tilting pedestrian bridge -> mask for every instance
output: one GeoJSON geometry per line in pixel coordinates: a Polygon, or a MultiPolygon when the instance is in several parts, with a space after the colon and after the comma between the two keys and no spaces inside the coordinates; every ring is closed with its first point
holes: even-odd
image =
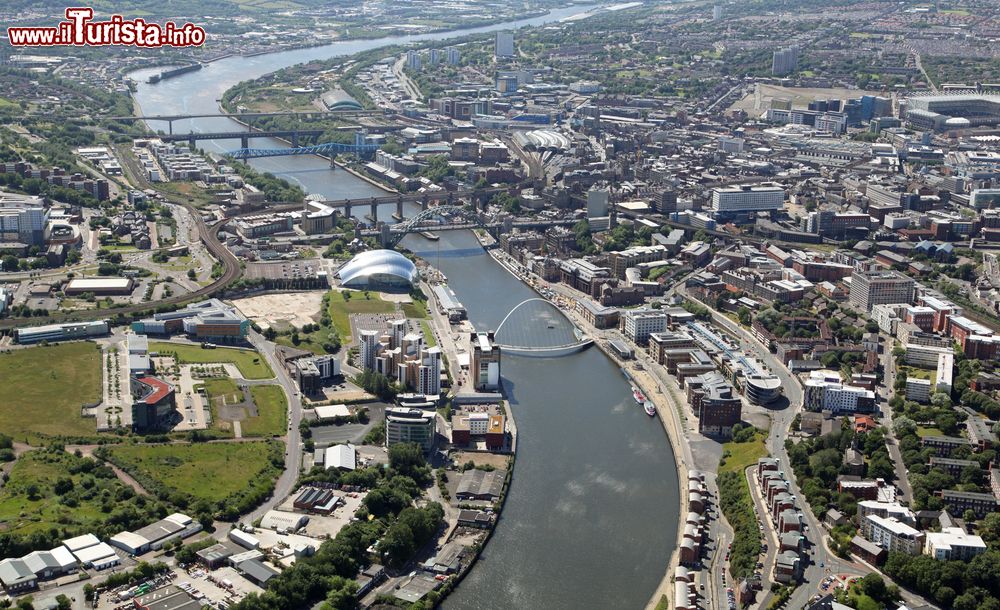
{"type": "Polygon", "coordinates": [[[544,357],[556,357],[572,354],[587,348],[593,343],[593,339],[585,335],[559,308],[549,301],[540,297],[534,297],[522,301],[508,312],[495,331],[496,345],[504,352],[516,355],[544,357]]]}

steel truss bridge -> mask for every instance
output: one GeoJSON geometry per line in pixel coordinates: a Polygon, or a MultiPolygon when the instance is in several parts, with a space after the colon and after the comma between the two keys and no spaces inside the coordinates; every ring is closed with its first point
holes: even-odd
{"type": "Polygon", "coordinates": [[[378,145],[372,144],[357,145],[331,142],[314,145],[286,148],[251,148],[245,147],[226,154],[236,159],[248,159],[279,156],[286,156],[320,154],[328,154],[351,153],[361,156],[370,156],[378,149],[378,145]]]}

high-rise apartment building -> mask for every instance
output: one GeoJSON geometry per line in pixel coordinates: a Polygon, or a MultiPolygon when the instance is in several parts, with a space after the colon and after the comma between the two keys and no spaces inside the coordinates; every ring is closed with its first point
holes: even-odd
{"type": "Polygon", "coordinates": [[[772,63],[772,75],[778,76],[790,74],[798,69],[798,64],[799,50],[795,46],[776,50],[773,52],[772,63]]]}
{"type": "Polygon", "coordinates": [[[379,343],[378,333],[373,330],[359,330],[360,352],[359,356],[361,368],[365,370],[374,370],[376,367],[376,360],[378,355],[379,343]]]}
{"type": "Polygon", "coordinates": [[[495,44],[495,57],[499,58],[514,57],[514,37],[513,32],[507,31],[499,31],[496,33],[495,44]]]}
{"type": "Polygon", "coordinates": [[[446,59],[446,63],[449,65],[457,65],[460,63],[461,55],[459,49],[455,47],[448,47],[445,49],[446,59]]]}

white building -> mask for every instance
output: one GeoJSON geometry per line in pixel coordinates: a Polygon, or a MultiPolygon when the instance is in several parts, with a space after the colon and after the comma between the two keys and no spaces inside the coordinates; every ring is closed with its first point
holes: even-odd
{"type": "Polygon", "coordinates": [[[913,377],[908,377],[906,381],[905,392],[905,399],[912,400],[921,403],[928,403],[930,399],[931,380],[925,379],[921,379],[913,377]]]}
{"type": "Polygon", "coordinates": [[[881,331],[891,335],[896,335],[898,323],[903,319],[902,313],[909,305],[905,303],[885,303],[874,305],[871,309],[870,318],[878,324],[881,331]]]}
{"type": "Polygon", "coordinates": [[[416,389],[417,393],[429,396],[439,396],[441,389],[441,385],[440,381],[441,373],[441,348],[436,347],[424,348],[421,352],[421,363],[418,368],[418,381],[416,389]]]}
{"type": "Polygon", "coordinates": [[[18,242],[30,245],[40,246],[44,244],[44,231],[49,214],[41,197],[8,193],[0,191],[0,241],[11,242],[18,242]]]}
{"type": "Polygon", "coordinates": [[[359,358],[359,363],[364,370],[374,370],[376,366],[376,359],[378,355],[379,347],[379,340],[378,333],[373,330],[361,330],[359,333],[360,349],[359,358]]]}
{"type": "Polygon", "coordinates": [[[449,65],[459,65],[461,56],[459,49],[455,47],[451,46],[445,49],[446,59],[446,63],[449,65]]]}
{"type": "Polygon", "coordinates": [[[924,541],[924,534],[918,530],[892,517],[881,517],[870,513],[860,520],[862,535],[868,540],[880,546],[890,552],[899,552],[914,555],[920,554],[924,541]]]}
{"type": "Polygon", "coordinates": [[[495,44],[495,58],[501,58],[512,57],[515,55],[514,46],[514,34],[510,31],[499,31],[496,33],[495,44]]]}
{"type": "Polygon", "coordinates": [[[954,357],[954,353],[943,353],[938,356],[936,375],[936,390],[950,393],[953,385],[954,357]]]}
{"type": "Polygon", "coordinates": [[[967,561],[986,551],[986,545],[980,536],[967,534],[962,528],[956,527],[943,528],[941,533],[928,532],[926,536],[924,552],[939,561],[954,560],[967,561]]]}
{"type": "Polygon", "coordinates": [[[746,185],[733,187],[713,188],[711,209],[716,216],[730,214],[750,213],[760,211],[774,211],[782,209],[785,198],[785,191],[779,184],[763,184],[754,186],[746,185]]]}
{"type": "Polygon", "coordinates": [[[812,371],[809,378],[804,381],[804,409],[811,411],[820,411],[829,410],[836,414],[863,412],[872,412],[875,407],[875,392],[866,389],[842,384],[839,375],[835,371],[812,371]]]}
{"type": "Polygon", "coordinates": [[[624,335],[637,345],[645,345],[652,333],[660,333],[666,330],[667,317],[665,313],[659,311],[647,309],[636,309],[632,310],[624,310],[621,315],[620,327],[624,335]]]}
{"type": "Polygon", "coordinates": [[[896,519],[901,522],[911,526],[916,526],[916,519],[915,515],[908,507],[896,502],[882,502],[875,500],[864,500],[857,503],[858,513],[858,518],[862,519],[868,515],[875,515],[885,518],[891,517],[896,519]]]}
{"type": "Polygon", "coordinates": [[[587,192],[587,212],[588,218],[602,218],[608,216],[609,210],[609,192],[604,189],[592,189],[587,192]]]}
{"type": "Polygon", "coordinates": [[[905,363],[924,368],[938,367],[938,363],[939,357],[945,355],[952,355],[952,365],[954,353],[952,349],[948,348],[916,344],[910,343],[905,346],[905,363]]]}

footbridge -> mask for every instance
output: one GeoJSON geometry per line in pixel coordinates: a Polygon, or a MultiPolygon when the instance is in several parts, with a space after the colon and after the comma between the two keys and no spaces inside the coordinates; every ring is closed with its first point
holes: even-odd
{"type": "Polygon", "coordinates": [[[555,305],[549,301],[540,297],[535,297],[523,300],[509,311],[495,331],[496,344],[502,351],[516,355],[539,357],[556,357],[568,355],[581,351],[593,344],[593,339],[586,335],[555,305]],[[556,335],[553,345],[526,345],[528,337],[536,340],[545,335],[537,328],[543,323],[556,335]],[[528,315],[526,320],[510,319],[519,311],[528,315]],[[534,313],[525,310],[537,303],[544,304],[544,308],[535,307],[534,313]],[[516,330],[508,327],[508,323],[518,324],[516,330]],[[500,334],[507,327],[507,333],[500,334]],[[558,312],[558,316],[554,316],[553,312],[558,312]]]}

